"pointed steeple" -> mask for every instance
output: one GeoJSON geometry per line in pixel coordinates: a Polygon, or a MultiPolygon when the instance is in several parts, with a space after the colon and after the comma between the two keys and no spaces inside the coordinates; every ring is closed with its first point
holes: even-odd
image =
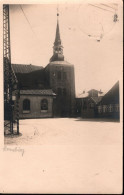
{"type": "Polygon", "coordinates": [[[56,33],[53,49],[53,55],[50,60],[51,61],[64,61],[63,48],[62,44],[61,43],[60,33],[59,26],[59,14],[57,9],[57,20],[56,33]]]}
{"type": "Polygon", "coordinates": [[[59,18],[59,13],[57,13],[57,21],[56,34],[54,45],[54,46],[61,45],[60,33],[59,28],[59,20],[58,16],[59,18]]]}

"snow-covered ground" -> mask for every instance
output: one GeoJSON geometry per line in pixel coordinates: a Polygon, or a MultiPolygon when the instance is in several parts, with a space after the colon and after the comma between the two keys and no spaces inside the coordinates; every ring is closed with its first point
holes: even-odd
{"type": "Polygon", "coordinates": [[[2,171],[4,170],[4,176],[2,179],[3,183],[2,188],[5,192],[26,193],[24,192],[33,193],[44,193],[53,194],[57,193],[92,194],[122,194],[122,130],[121,123],[115,122],[90,120],[83,120],[79,118],[52,118],[50,119],[38,119],[20,120],[20,130],[21,136],[9,137],[5,137],[5,143],[9,148],[18,147],[25,150],[23,157],[21,153],[4,151],[4,162],[6,162],[6,167],[3,162],[2,171]]]}
{"type": "Polygon", "coordinates": [[[96,121],[95,119],[90,121],[88,120],[83,120],[79,118],[51,118],[47,119],[34,119],[20,120],[20,130],[21,136],[5,137],[5,144],[18,145],[39,145],[45,144],[49,145],[54,144],[54,145],[58,144],[63,145],[71,145],[69,144],[76,145],[95,145],[106,145],[120,144],[122,140],[122,134],[119,122],[100,121],[96,121]]]}

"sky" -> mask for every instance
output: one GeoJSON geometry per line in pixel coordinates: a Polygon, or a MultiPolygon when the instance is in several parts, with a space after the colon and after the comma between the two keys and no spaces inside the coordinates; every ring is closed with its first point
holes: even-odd
{"type": "Polygon", "coordinates": [[[53,53],[53,45],[55,38],[56,27],[57,19],[56,14],[58,5],[59,15],[60,34],[62,42],[64,48],[63,52],[65,57],[65,60],[73,64],[75,69],[75,81],[76,93],[77,95],[92,88],[106,92],[119,80],[122,75],[122,55],[123,47],[122,24],[122,4],[96,4],[79,2],[81,3],[70,3],[66,2],[62,4],[30,4],[26,5],[22,4],[18,4],[10,5],[10,20],[11,54],[11,59],[12,63],[21,64],[31,64],[45,67],[48,63],[53,53]],[[118,18],[118,22],[113,22],[114,13],[117,13],[118,18]]]}

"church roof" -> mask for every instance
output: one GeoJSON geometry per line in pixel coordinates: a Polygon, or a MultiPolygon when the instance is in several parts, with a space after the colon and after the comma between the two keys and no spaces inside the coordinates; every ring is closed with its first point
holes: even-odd
{"type": "Polygon", "coordinates": [[[59,22],[57,18],[57,22],[56,33],[54,45],[57,45],[57,47],[59,43],[61,45],[60,33],[59,28],[59,22]]]}
{"type": "Polygon", "coordinates": [[[57,21],[56,32],[54,44],[53,49],[53,54],[51,58],[50,57],[50,62],[57,61],[64,61],[63,48],[62,44],[61,43],[60,33],[59,26],[59,13],[57,13],[57,21]]]}
{"type": "Polygon", "coordinates": [[[12,64],[13,69],[15,73],[30,73],[34,71],[43,69],[43,67],[41,66],[30,65],[32,64],[28,65],[18,64],[12,64]]]}
{"type": "Polygon", "coordinates": [[[40,66],[30,65],[16,64],[12,64],[13,69],[18,81],[18,84],[20,89],[44,89],[49,87],[47,86],[46,88],[45,81],[44,68],[40,66]]]}
{"type": "Polygon", "coordinates": [[[55,96],[56,94],[51,90],[53,89],[49,89],[39,90],[35,89],[33,90],[20,90],[20,95],[38,95],[45,96],[43,95],[50,96],[55,96]]]}
{"type": "Polygon", "coordinates": [[[50,62],[57,61],[64,61],[64,55],[60,53],[54,53],[54,55],[50,58],[50,62]]]}
{"type": "Polygon", "coordinates": [[[53,61],[48,64],[49,65],[54,65],[52,64],[57,65],[66,65],[67,67],[67,65],[71,66],[73,65],[66,61],[53,61]]]}

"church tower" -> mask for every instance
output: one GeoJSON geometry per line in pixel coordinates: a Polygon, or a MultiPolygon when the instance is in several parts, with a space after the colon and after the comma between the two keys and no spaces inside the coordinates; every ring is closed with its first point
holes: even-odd
{"type": "Polygon", "coordinates": [[[62,44],[61,43],[60,35],[59,26],[59,13],[57,13],[57,22],[56,33],[53,49],[53,55],[50,60],[50,62],[55,61],[64,61],[63,48],[62,44]]]}
{"type": "Polygon", "coordinates": [[[47,86],[52,89],[55,94],[56,94],[56,98],[54,100],[53,108],[53,112],[54,116],[63,117],[68,117],[73,116],[74,112],[75,100],[75,86],[74,69],[74,65],[71,64],[64,60],[63,49],[62,43],[61,42],[59,26],[59,13],[57,13],[57,22],[55,39],[53,49],[53,54],[48,65],[46,66],[45,70],[46,74],[46,78],[47,86]]]}

